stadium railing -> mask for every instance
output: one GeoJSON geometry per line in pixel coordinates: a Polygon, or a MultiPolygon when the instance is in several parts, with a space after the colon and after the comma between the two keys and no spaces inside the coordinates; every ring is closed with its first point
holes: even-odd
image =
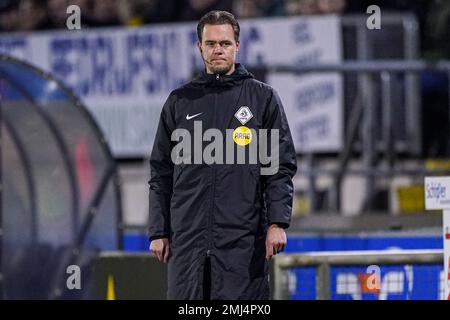
{"type": "Polygon", "coordinates": [[[283,254],[275,256],[273,267],[273,299],[318,300],[428,300],[437,300],[444,299],[443,295],[445,282],[450,280],[443,273],[443,250],[385,250],[383,251],[351,251],[329,252],[316,252],[297,254],[283,254]]]}

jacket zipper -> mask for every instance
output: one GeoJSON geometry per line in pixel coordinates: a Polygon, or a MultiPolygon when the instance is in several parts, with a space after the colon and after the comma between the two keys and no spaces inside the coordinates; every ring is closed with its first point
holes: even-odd
{"type": "Polygon", "coordinates": [[[212,165],[212,184],[213,182],[212,189],[211,208],[211,209],[208,216],[208,244],[207,255],[208,257],[212,248],[212,220],[214,212],[215,198],[215,172],[216,168],[214,162],[212,165]]]}
{"type": "MultiPolygon", "coordinates": [[[[215,197],[215,179],[216,171],[215,173],[216,168],[214,162],[212,165],[212,190],[211,205],[211,209],[208,215],[208,238],[206,254],[209,258],[212,247],[212,220],[214,211],[215,197]]],[[[217,123],[216,114],[216,108],[217,94],[215,91],[214,96],[214,112],[213,117],[214,127],[216,127],[216,121],[217,123]]],[[[216,75],[216,80],[219,80],[219,74],[216,75]]]]}

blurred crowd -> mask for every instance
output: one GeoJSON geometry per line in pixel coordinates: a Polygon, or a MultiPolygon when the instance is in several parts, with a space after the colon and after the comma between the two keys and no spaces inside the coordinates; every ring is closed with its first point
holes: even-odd
{"type": "Polygon", "coordinates": [[[417,16],[420,26],[422,47],[428,48],[427,53],[431,58],[437,58],[444,53],[446,57],[450,57],[450,10],[450,0],[0,0],[0,32],[47,30],[65,28],[68,15],[65,10],[71,5],[78,5],[81,10],[81,24],[83,28],[109,26],[136,26],[154,23],[189,21],[196,21],[207,12],[214,9],[225,10],[229,11],[239,18],[272,17],[283,16],[332,14],[366,14],[367,7],[374,4],[380,6],[382,12],[412,12],[417,16]]]}
{"type": "Polygon", "coordinates": [[[77,5],[81,8],[82,20],[82,25],[86,27],[113,26],[125,25],[132,26],[154,23],[198,20],[203,15],[207,12],[214,9],[226,10],[234,13],[237,17],[242,18],[307,14],[317,14],[342,13],[346,5],[346,0],[0,0],[0,30],[4,32],[11,31],[47,30],[52,29],[64,28],[67,17],[66,8],[70,5],[77,5]]]}

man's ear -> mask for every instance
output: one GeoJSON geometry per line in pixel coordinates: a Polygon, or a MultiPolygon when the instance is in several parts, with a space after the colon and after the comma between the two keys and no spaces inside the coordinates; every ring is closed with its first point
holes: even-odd
{"type": "Polygon", "coordinates": [[[198,49],[199,47],[200,53],[202,53],[201,42],[200,41],[196,41],[198,42],[197,43],[196,42],[198,49]]]}
{"type": "Polygon", "coordinates": [[[238,39],[236,42],[236,51],[239,51],[240,46],[240,42],[238,39]]]}

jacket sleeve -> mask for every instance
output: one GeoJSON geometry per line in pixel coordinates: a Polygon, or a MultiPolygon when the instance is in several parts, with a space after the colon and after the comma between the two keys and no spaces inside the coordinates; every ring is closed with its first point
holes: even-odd
{"type": "Polygon", "coordinates": [[[162,109],[150,159],[149,201],[149,232],[150,240],[161,238],[169,238],[170,234],[170,202],[172,191],[172,183],[174,166],[171,157],[171,148],[172,146],[171,135],[175,127],[175,123],[173,111],[174,98],[172,93],[165,103],[162,109]]]}
{"type": "MultiPolygon", "coordinates": [[[[268,130],[268,137],[271,137],[271,129],[279,129],[278,170],[274,170],[274,174],[262,175],[263,189],[267,208],[268,224],[277,224],[282,227],[286,228],[290,226],[292,212],[293,192],[293,184],[292,179],[297,170],[297,165],[296,154],[287,119],[282,103],[276,91],[272,88],[269,94],[267,107],[263,119],[263,127],[268,130]]],[[[270,152],[278,153],[276,149],[272,146],[270,152]]],[[[269,144],[272,138],[268,138],[269,144]]]]}

